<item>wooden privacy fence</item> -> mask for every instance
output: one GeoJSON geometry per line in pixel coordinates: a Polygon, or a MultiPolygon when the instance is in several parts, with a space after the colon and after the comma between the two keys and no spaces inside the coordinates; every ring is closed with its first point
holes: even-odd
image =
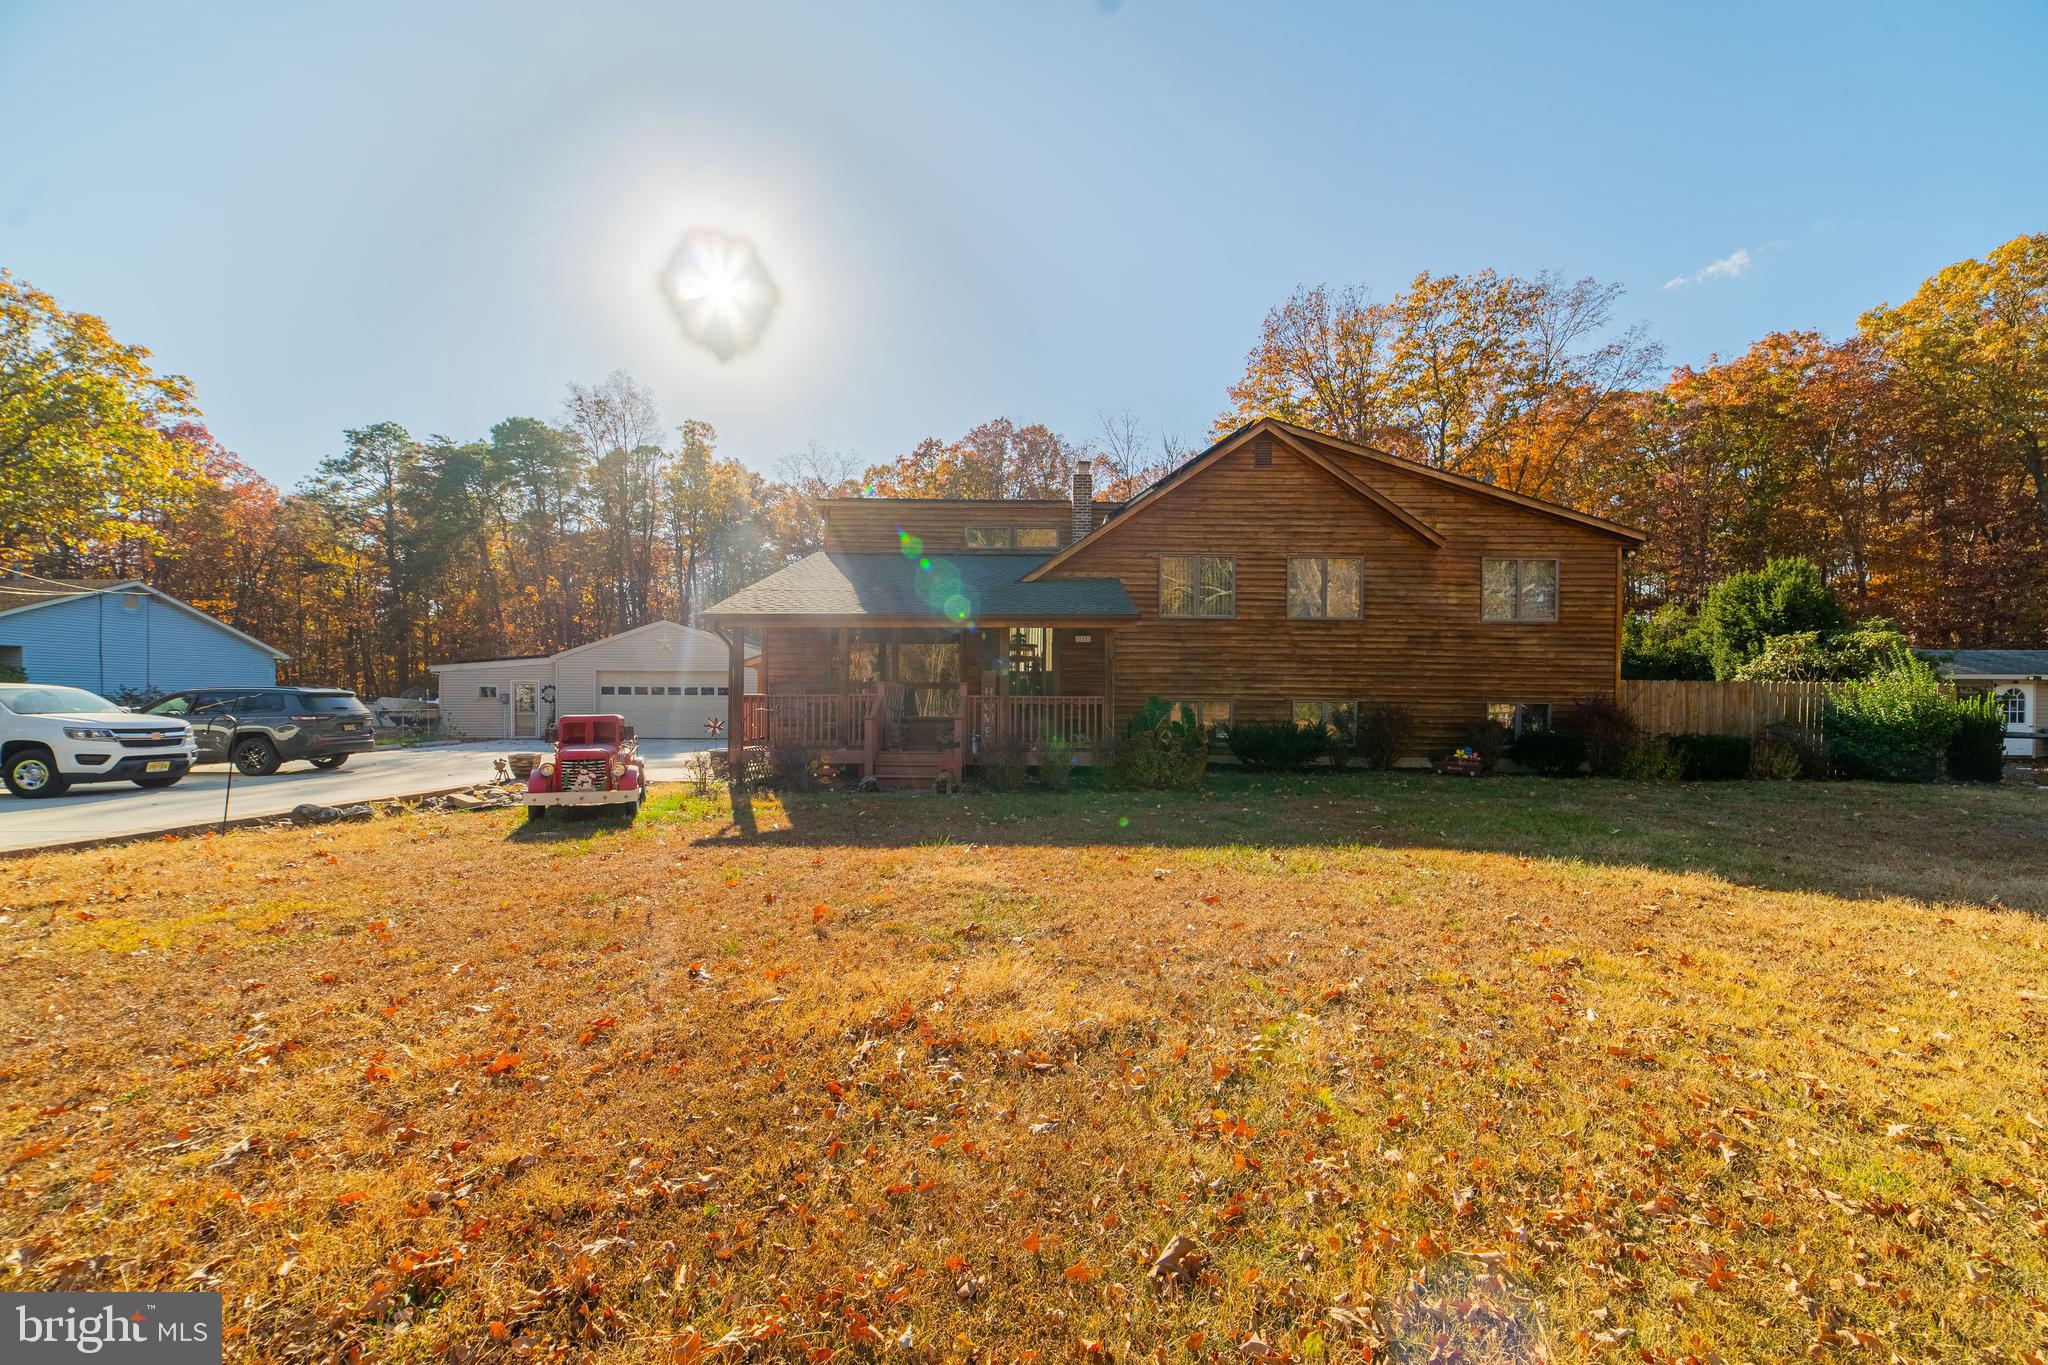
{"type": "Polygon", "coordinates": [[[1835,685],[1824,682],[1770,682],[1639,680],[1623,679],[1616,700],[1645,733],[1664,735],[1690,733],[1760,736],[1774,723],[1798,728],[1815,745],[1821,742],[1824,704],[1835,685]]]}

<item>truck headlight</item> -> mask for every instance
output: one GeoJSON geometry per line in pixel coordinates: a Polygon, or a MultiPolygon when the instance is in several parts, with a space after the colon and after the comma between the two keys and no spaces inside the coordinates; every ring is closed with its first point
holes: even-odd
{"type": "Polygon", "coordinates": [[[624,774],[625,768],[624,761],[615,756],[610,763],[610,772],[614,779],[624,774]]]}
{"type": "Polygon", "coordinates": [[[118,736],[110,729],[94,727],[67,727],[63,730],[66,737],[75,740],[113,740],[118,736]]]}
{"type": "Polygon", "coordinates": [[[552,778],[554,771],[554,763],[550,760],[544,760],[536,765],[535,771],[543,778],[552,778]]]}

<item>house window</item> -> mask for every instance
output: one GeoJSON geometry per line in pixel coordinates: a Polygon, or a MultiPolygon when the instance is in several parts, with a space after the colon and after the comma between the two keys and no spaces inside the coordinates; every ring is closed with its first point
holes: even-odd
{"type": "Polygon", "coordinates": [[[1227,734],[1232,722],[1233,703],[1229,700],[1213,699],[1185,699],[1172,702],[1175,719],[1197,723],[1212,730],[1212,742],[1219,741],[1227,734]]]}
{"type": "Polygon", "coordinates": [[[1288,560],[1288,617],[1298,619],[1356,619],[1362,617],[1362,587],[1363,563],[1361,558],[1293,557],[1288,560]]]}
{"type": "Polygon", "coordinates": [[[498,688],[494,685],[481,685],[478,689],[478,699],[495,700],[499,696],[498,688]]]}
{"type": "Polygon", "coordinates": [[[1351,737],[1356,735],[1357,703],[1353,701],[1297,700],[1293,704],[1293,719],[1297,726],[1327,725],[1341,736],[1351,737]]]}
{"type": "Polygon", "coordinates": [[[1233,557],[1204,555],[1164,555],[1160,562],[1160,615],[1167,617],[1227,618],[1235,616],[1235,562],[1233,557]]]}
{"type": "Polygon", "coordinates": [[[1482,619],[1491,622],[1528,621],[1556,621],[1558,612],[1559,568],[1556,558],[1485,558],[1482,562],[1482,619]]]}
{"type": "Polygon", "coordinates": [[[2024,728],[2027,723],[2027,699],[2024,690],[2015,687],[2006,690],[2000,694],[1999,700],[2006,724],[2009,728],[2024,728]]]}
{"type": "Polygon", "coordinates": [[[1057,528],[1048,527],[1023,527],[1016,530],[1016,547],[1020,549],[1056,549],[1059,543],[1057,528]]]}
{"type": "Polygon", "coordinates": [[[1005,549],[1011,546],[1011,527],[978,527],[970,526],[965,529],[965,546],[970,549],[1005,549]]]}
{"type": "Polygon", "coordinates": [[[1492,703],[1487,706],[1487,718],[1504,726],[1512,736],[1519,738],[1524,732],[1549,729],[1551,725],[1551,705],[1547,703],[1492,703]]]}

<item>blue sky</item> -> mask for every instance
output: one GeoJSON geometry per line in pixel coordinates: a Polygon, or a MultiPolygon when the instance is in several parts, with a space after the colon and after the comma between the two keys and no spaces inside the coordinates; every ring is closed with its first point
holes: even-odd
{"type": "Polygon", "coordinates": [[[1859,311],[2020,232],[2048,230],[2048,5],[1203,5],[1144,0],[909,6],[867,4],[114,5],[0,0],[0,262],[192,377],[214,432],[273,479],[294,482],[352,426],[392,418],[418,432],[474,437],[508,414],[555,416],[566,383],[625,368],[655,391],[665,420],[710,419],[725,451],[761,468],[812,440],[877,460],[1000,414],[1086,435],[1100,410],[1130,408],[1152,429],[1198,439],[1221,408],[1265,310],[1303,281],[1397,289],[1418,271],[1555,270],[1624,284],[1623,318],[1645,321],[1676,362],[1736,351],[1771,328],[1850,329],[1859,311]],[[723,364],[684,339],[656,281],[683,232],[699,226],[752,237],[782,297],[760,346],[723,364]]]}

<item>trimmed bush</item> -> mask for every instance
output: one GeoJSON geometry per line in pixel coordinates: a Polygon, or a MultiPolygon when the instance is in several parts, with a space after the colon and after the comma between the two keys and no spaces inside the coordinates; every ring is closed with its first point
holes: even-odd
{"type": "Polygon", "coordinates": [[[1133,790],[1187,788],[1198,785],[1208,762],[1210,731],[1195,721],[1176,718],[1172,704],[1159,697],[1151,697],[1131,721],[1125,734],[1110,741],[1100,766],[1113,786],[1133,790]]]}
{"type": "Polygon", "coordinates": [[[1390,769],[1401,759],[1414,753],[1415,724],[1410,711],[1398,705],[1368,703],[1361,707],[1356,724],[1356,753],[1367,766],[1384,771],[1390,769]]]}
{"type": "Polygon", "coordinates": [[[1828,699],[1824,720],[1828,757],[1833,767],[1844,776],[1893,781],[1930,782],[1936,779],[1961,720],[1955,697],[1944,692],[1931,666],[1903,650],[1882,670],[1868,679],[1846,683],[1828,699]]]}
{"type": "Polygon", "coordinates": [[[1231,727],[1226,739],[1229,750],[1242,766],[1252,771],[1290,771],[1306,767],[1330,752],[1332,733],[1322,725],[1297,725],[1291,722],[1238,722],[1231,727]]]}
{"type": "Polygon", "coordinates": [[[1749,774],[1753,779],[1774,781],[1793,780],[1806,775],[1806,763],[1800,748],[1790,741],[1773,734],[1767,734],[1755,742],[1752,749],[1749,774]]]}
{"type": "Polygon", "coordinates": [[[1640,736],[1623,751],[1619,775],[1632,780],[1679,780],[1682,776],[1681,760],[1668,736],[1640,736]]]}
{"type": "Polygon", "coordinates": [[[1012,735],[1002,741],[983,750],[978,757],[978,772],[981,783],[996,792],[1011,792],[1023,789],[1029,781],[1028,748],[1019,737],[1012,735]]]}
{"type": "Polygon", "coordinates": [[[11,664],[0,665],[0,683],[25,683],[29,681],[26,671],[22,666],[11,664]]]}
{"type": "Polygon", "coordinates": [[[1541,775],[1554,777],[1577,775],[1587,760],[1588,746],[1582,735],[1566,730],[1527,730],[1509,746],[1508,754],[1516,763],[1541,775]]]}
{"type": "Polygon", "coordinates": [[[1989,695],[1960,699],[1956,705],[1957,727],[1949,742],[1946,757],[1947,774],[1953,781],[1998,783],[2003,777],[2006,722],[2003,711],[1996,699],[1989,695]]]}
{"type": "Polygon", "coordinates": [[[1639,737],[1639,731],[1632,717],[1610,697],[1583,698],[1565,710],[1557,719],[1555,729],[1578,736],[1584,742],[1586,762],[1592,775],[1608,777],[1620,775],[1626,753],[1639,737]]]}
{"type": "Polygon", "coordinates": [[[1841,630],[1848,622],[1840,602],[1826,584],[1817,566],[1803,558],[1770,559],[1761,569],[1735,573],[1715,584],[1709,591],[1698,618],[1698,635],[1712,659],[1715,677],[1727,680],[1763,651],[1769,637],[1806,632],[1831,632],[1841,630]]]}
{"type": "Polygon", "coordinates": [[[1686,781],[1742,780],[1750,774],[1753,742],[1746,736],[1689,733],[1669,736],[1669,744],[1677,762],[1679,778],[1686,781]]]}
{"type": "Polygon", "coordinates": [[[1038,776],[1039,784],[1052,793],[1064,792],[1071,786],[1073,762],[1070,746],[1066,740],[1057,735],[1047,740],[1042,748],[1038,776]]]}

